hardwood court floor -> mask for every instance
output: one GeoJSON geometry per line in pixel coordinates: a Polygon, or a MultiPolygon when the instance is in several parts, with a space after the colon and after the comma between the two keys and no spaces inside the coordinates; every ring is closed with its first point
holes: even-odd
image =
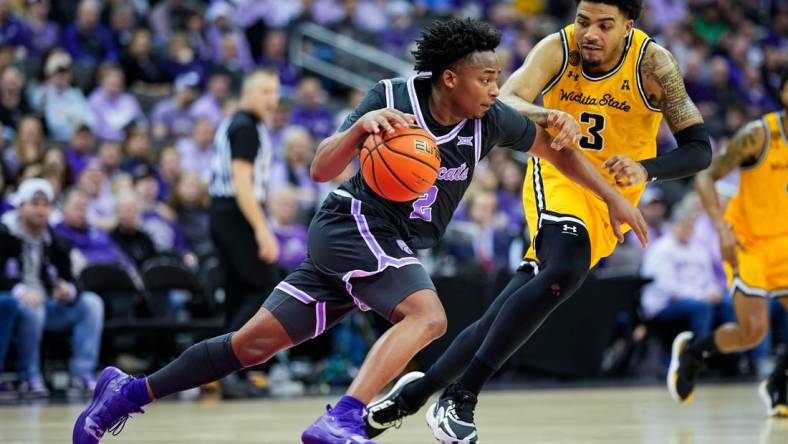
{"type": "MultiPolygon", "coordinates": [[[[483,444],[545,443],[654,444],[715,444],[740,443],[745,444],[788,443],[788,420],[766,419],[755,385],[701,386],[692,405],[680,406],[673,403],[665,390],[657,388],[528,390],[504,392],[488,392],[482,396],[477,416],[483,444]]],[[[106,436],[101,443],[277,443],[290,444],[299,442],[300,433],[332,399],[307,398],[295,400],[271,400],[240,402],[201,401],[197,402],[165,402],[148,407],[146,415],[138,415],[130,420],[122,434],[116,437],[106,436]]],[[[27,406],[0,407],[0,444],[70,443],[71,426],[80,409],[77,405],[27,406]]],[[[401,429],[380,438],[380,443],[435,443],[424,423],[423,410],[406,422],[401,429]]]]}

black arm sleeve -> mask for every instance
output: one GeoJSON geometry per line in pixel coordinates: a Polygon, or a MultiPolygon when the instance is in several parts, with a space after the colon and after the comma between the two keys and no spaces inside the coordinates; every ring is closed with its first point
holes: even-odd
{"type": "Polygon", "coordinates": [[[253,163],[257,155],[260,144],[258,132],[255,124],[250,121],[248,122],[242,121],[228,129],[228,137],[232,159],[243,159],[253,163]]]}
{"type": "Polygon", "coordinates": [[[340,132],[347,130],[362,116],[369,112],[386,107],[385,92],[385,85],[380,81],[377,85],[370,89],[362,100],[351,113],[347,116],[338,130],[340,132]]]}
{"type": "Polygon", "coordinates": [[[502,147],[525,152],[530,149],[535,139],[536,131],[534,124],[531,120],[523,116],[513,108],[497,100],[492,109],[488,112],[489,116],[489,120],[492,124],[490,140],[496,142],[494,144],[502,147]]]}
{"type": "Polygon", "coordinates": [[[692,175],[709,167],[712,156],[709,134],[704,124],[700,123],[686,128],[674,134],[678,144],[677,148],[664,155],[641,161],[647,172],[650,181],[679,179],[692,175]]]}

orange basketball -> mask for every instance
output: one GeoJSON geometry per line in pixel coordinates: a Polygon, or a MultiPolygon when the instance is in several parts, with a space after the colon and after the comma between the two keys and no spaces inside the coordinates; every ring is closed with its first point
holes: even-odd
{"type": "Polygon", "coordinates": [[[400,128],[391,133],[370,134],[363,144],[360,155],[361,170],[365,182],[380,196],[388,200],[399,202],[411,201],[426,193],[436,180],[441,163],[440,154],[436,142],[428,132],[418,127],[400,128]]]}

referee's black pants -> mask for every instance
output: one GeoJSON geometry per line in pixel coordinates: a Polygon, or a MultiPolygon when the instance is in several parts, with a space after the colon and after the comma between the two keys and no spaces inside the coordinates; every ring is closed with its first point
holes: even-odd
{"type": "Polygon", "coordinates": [[[224,286],[226,298],[226,331],[236,331],[258,311],[264,301],[281,279],[281,274],[278,264],[266,264],[258,257],[258,246],[253,229],[245,219],[234,198],[213,198],[210,210],[210,229],[211,237],[224,273],[224,286]]]}

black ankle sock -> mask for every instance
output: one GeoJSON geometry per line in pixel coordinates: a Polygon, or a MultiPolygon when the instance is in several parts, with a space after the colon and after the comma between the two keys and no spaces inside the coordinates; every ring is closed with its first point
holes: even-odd
{"type": "Polygon", "coordinates": [[[463,389],[468,390],[478,395],[480,392],[483,386],[493,375],[497,369],[493,368],[477,357],[474,357],[470,364],[458,382],[459,382],[463,389]]]}
{"type": "Polygon", "coordinates": [[[445,384],[440,383],[432,379],[428,371],[424,376],[408,384],[402,389],[401,396],[402,399],[409,410],[416,411],[420,409],[427,401],[431,395],[445,387],[445,384]]]}
{"type": "Polygon", "coordinates": [[[770,377],[771,380],[783,382],[788,380],[788,349],[784,350],[778,355],[775,368],[770,377]]]}
{"type": "Polygon", "coordinates": [[[687,351],[692,355],[700,359],[705,359],[712,357],[721,353],[714,340],[714,334],[712,334],[701,338],[693,339],[689,345],[687,351]]]}

